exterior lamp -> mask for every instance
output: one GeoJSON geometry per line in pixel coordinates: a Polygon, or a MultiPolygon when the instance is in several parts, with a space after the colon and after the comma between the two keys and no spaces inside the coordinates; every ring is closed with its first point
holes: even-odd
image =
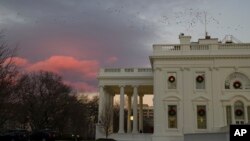
{"type": "Polygon", "coordinates": [[[130,120],[133,120],[133,116],[130,116],[130,120]]]}

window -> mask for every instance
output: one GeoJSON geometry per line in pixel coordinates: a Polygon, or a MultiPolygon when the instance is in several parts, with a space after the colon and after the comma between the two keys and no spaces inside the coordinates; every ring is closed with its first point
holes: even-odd
{"type": "Polygon", "coordinates": [[[245,114],[244,111],[244,104],[240,101],[236,101],[234,105],[234,110],[235,120],[236,124],[244,124],[245,120],[244,115],[245,114]]]}
{"type": "Polygon", "coordinates": [[[169,105],[168,108],[168,128],[177,128],[177,106],[175,105],[169,105]]]}
{"type": "Polygon", "coordinates": [[[195,81],[196,89],[205,89],[205,72],[196,72],[195,75],[195,81]]]}
{"type": "Polygon", "coordinates": [[[200,129],[206,129],[207,127],[207,119],[206,110],[206,106],[204,105],[197,105],[197,128],[200,129]]]}
{"type": "Polygon", "coordinates": [[[230,89],[230,84],[229,80],[226,80],[225,83],[225,89],[230,89]]]}
{"type": "Polygon", "coordinates": [[[168,72],[167,75],[167,81],[168,89],[176,89],[177,87],[177,77],[176,72],[168,72]]]}
{"type": "Polygon", "coordinates": [[[245,74],[237,72],[233,72],[235,73],[230,74],[226,79],[224,83],[225,89],[250,89],[250,81],[249,79],[245,74]]]}
{"type": "Polygon", "coordinates": [[[231,106],[226,106],[226,115],[227,125],[230,125],[232,122],[232,113],[231,106]]]}

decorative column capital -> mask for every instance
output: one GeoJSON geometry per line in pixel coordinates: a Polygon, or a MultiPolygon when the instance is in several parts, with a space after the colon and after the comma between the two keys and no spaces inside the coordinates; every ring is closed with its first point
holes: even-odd
{"type": "Polygon", "coordinates": [[[127,96],[130,97],[133,95],[130,93],[128,93],[127,96]]]}
{"type": "Polygon", "coordinates": [[[208,67],[209,72],[210,71],[213,71],[213,67],[208,67]]]}
{"type": "Polygon", "coordinates": [[[141,97],[143,97],[145,95],[141,93],[141,94],[138,95],[141,97]]]}
{"type": "Polygon", "coordinates": [[[106,86],[104,85],[98,85],[99,88],[104,88],[106,86]]]}
{"type": "Polygon", "coordinates": [[[117,85],[121,88],[124,88],[126,86],[124,85],[117,85]]]}
{"type": "Polygon", "coordinates": [[[184,70],[189,71],[190,71],[190,68],[188,67],[184,67],[184,70]]]}
{"type": "Polygon", "coordinates": [[[214,70],[218,71],[219,69],[219,67],[213,67],[214,70]]]}
{"type": "Polygon", "coordinates": [[[133,88],[138,88],[140,86],[138,85],[132,85],[133,88]]]}
{"type": "Polygon", "coordinates": [[[180,67],[180,71],[184,71],[184,67],[180,67]]]}
{"type": "Polygon", "coordinates": [[[163,70],[159,67],[154,68],[154,71],[159,71],[163,70]]]}
{"type": "Polygon", "coordinates": [[[180,71],[190,71],[190,68],[188,67],[180,67],[180,71]]]}

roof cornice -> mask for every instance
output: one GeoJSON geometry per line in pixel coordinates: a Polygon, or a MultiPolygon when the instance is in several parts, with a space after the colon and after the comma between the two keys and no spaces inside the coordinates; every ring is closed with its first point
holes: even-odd
{"type": "Polygon", "coordinates": [[[250,58],[250,55],[167,55],[169,56],[163,55],[156,55],[148,57],[151,59],[149,60],[156,59],[207,59],[222,58],[226,59],[235,58],[233,59],[238,58],[250,58]]]}

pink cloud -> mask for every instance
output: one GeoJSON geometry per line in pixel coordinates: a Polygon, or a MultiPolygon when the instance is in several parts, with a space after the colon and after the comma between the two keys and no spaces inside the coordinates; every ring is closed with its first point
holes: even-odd
{"type": "Polygon", "coordinates": [[[13,63],[18,67],[27,67],[29,64],[28,60],[24,58],[18,57],[13,57],[11,58],[7,58],[4,63],[7,63],[5,64],[12,62],[13,63]]]}
{"type": "Polygon", "coordinates": [[[27,59],[19,57],[13,57],[12,60],[18,67],[24,67],[29,65],[29,61],[27,59]]]}
{"type": "Polygon", "coordinates": [[[84,81],[92,81],[97,78],[96,77],[97,73],[99,69],[99,62],[96,60],[80,60],[73,57],[67,56],[53,56],[49,58],[48,59],[39,61],[34,63],[30,63],[27,59],[19,57],[13,57],[12,60],[15,64],[23,70],[28,71],[38,71],[42,70],[55,72],[64,77],[68,75],[66,74],[69,73],[77,76],[77,78],[79,74],[79,81],[78,79],[76,83],[74,79],[75,78],[69,77],[63,81],[65,82],[65,83],[73,87],[78,90],[85,92],[97,92],[96,87],[84,81]]]}
{"type": "Polygon", "coordinates": [[[33,71],[44,70],[50,71],[61,74],[64,71],[71,71],[72,73],[77,72],[77,73],[81,73],[83,77],[88,78],[95,78],[99,69],[99,62],[96,60],[79,60],[72,57],[66,56],[53,56],[46,60],[40,61],[31,65],[31,66],[27,68],[29,71],[33,71]]]}
{"type": "Polygon", "coordinates": [[[23,50],[25,55],[29,55],[34,56],[32,55],[37,53],[38,57],[56,55],[54,54],[65,56],[72,56],[80,58],[84,56],[89,58],[93,56],[93,55],[97,56],[101,55],[99,50],[93,50],[93,48],[97,48],[101,46],[101,44],[94,40],[89,38],[83,37],[84,38],[78,37],[70,37],[66,35],[59,35],[61,36],[51,37],[52,36],[45,37],[41,37],[38,39],[27,41],[22,45],[29,49],[27,50],[23,50]]]}
{"type": "Polygon", "coordinates": [[[106,62],[110,64],[116,63],[115,62],[119,59],[117,57],[113,56],[112,56],[108,58],[106,62]]]}

